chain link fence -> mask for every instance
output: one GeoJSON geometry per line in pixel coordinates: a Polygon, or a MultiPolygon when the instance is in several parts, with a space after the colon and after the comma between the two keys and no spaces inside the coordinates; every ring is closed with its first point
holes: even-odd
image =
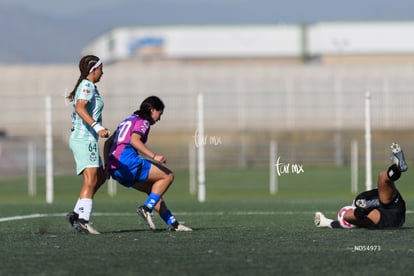
{"type": "MultiPolygon", "coordinates": [[[[278,65],[250,63],[226,64],[168,64],[122,63],[105,65],[102,81],[97,84],[105,102],[103,126],[113,130],[120,121],[138,108],[140,103],[148,95],[159,95],[167,106],[160,122],[153,126],[148,145],[167,156],[171,166],[182,167],[188,166],[191,148],[196,146],[197,127],[196,122],[196,97],[201,92],[205,97],[205,135],[207,166],[238,166],[243,167],[267,165],[269,161],[269,142],[275,140],[278,144],[278,155],[290,162],[298,162],[310,165],[345,165],[349,163],[350,145],[353,140],[358,141],[361,158],[363,158],[364,140],[364,100],[366,91],[370,91],[372,97],[373,161],[383,162],[387,157],[388,143],[396,140],[408,149],[408,160],[413,136],[412,130],[414,93],[414,65],[385,66],[339,65],[333,66],[311,65],[278,65]]],[[[74,174],[74,163],[68,144],[70,124],[71,103],[64,99],[75,83],[78,76],[76,65],[16,66],[0,67],[0,73],[4,77],[0,83],[2,98],[2,108],[0,112],[0,171],[2,176],[26,174],[31,151],[35,153],[36,169],[41,175],[44,171],[45,97],[52,96],[53,131],[55,174],[74,174]]]]}

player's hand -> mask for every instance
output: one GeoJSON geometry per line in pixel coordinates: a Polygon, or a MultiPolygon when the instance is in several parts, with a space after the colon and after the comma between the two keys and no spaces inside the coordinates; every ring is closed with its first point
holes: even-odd
{"type": "Polygon", "coordinates": [[[98,137],[104,138],[108,138],[110,134],[110,131],[106,128],[102,126],[99,122],[94,121],[91,125],[91,126],[95,132],[100,136],[98,137]]]}
{"type": "Polygon", "coordinates": [[[98,134],[101,138],[108,138],[110,135],[110,131],[107,129],[103,129],[99,131],[98,134]]]}
{"type": "Polygon", "coordinates": [[[164,156],[160,155],[155,155],[153,159],[158,162],[163,164],[166,163],[166,158],[164,156]]]}

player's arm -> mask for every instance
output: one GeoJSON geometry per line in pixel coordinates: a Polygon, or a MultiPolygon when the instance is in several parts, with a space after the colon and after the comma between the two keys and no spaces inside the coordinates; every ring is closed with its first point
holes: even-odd
{"type": "Polygon", "coordinates": [[[83,99],[78,99],[76,103],[75,112],[80,116],[83,121],[89,125],[97,132],[99,136],[105,138],[109,136],[109,131],[96,122],[87,110],[87,107],[88,101],[83,99]]]}
{"type": "Polygon", "coordinates": [[[156,161],[162,163],[166,163],[166,160],[164,156],[156,154],[147,147],[146,146],[141,140],[141,135],[138,133],[133,133],[131,137],[130,143],[139,153],[143,154],[156,161]]]}
{"type": "Polygon", "coordinates": [[[80,116],[83,121],[89,125],[93,125],[91,124],[95,121],[94,120],[90,114],[88,113],[87,108],[88,100],[78,99],[76,103],[75,112],[80,116]]]}

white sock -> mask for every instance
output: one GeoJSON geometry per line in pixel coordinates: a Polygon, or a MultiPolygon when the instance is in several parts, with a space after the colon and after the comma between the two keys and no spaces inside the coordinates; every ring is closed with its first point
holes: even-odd
{"type": "Polygon", "coordinates": [[[87,221],[89,221],[92,210],[92,206],[93,204],[92,199],[86,198],[82,198],[84,199],[79,199],[79,209],[78,207],[79,213],[79,219],[83,219],[87,221]]]}
{"type": "Polygon", "coordinates": [[[332,227],[331,223],[335,220],[331,219],[327,219],[326,223],[327,221],[327,226],[325,226],[332,229],[332,227]]]}
{"type": "Polygon", "coordinates": [[[78,198],[78,199],[73,210],[76,214],[79,214],[80,202],[80,198],[78,198]]]}

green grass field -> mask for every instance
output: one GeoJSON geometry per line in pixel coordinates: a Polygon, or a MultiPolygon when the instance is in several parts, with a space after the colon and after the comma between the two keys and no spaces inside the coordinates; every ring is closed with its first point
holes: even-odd
{"type": "MultiPolygon", "coordinates": [[[[150,232],[135,213],[135,208],[145,200],[144,194],[117,185],[118,194],[112,198],[107,194],[106,185],[99,191],[95,199],[92,220],[95,227],[103,234],[95,236],[76,233],[65,220],[64,214],[72,209],[81,183],[81,177],[55,177],[55,196],[53,204],[45,204],[44,179],[38,179],[38,196],[28,197],[26,179],[0,180],[0,250],[1,258],[0,275],[65,275],[82,273],[89,275],[328,275],[388,275],[409,275],[414,268],[412,260],[414,256],[414,176],[408,171],[399,182],[398,186],[407,203],[407,221],[403,229],[378,231],[362,229],[342,230],[319,229],[313,225],[314,211],[322,211],[329,217],[335,217],[339,208],[352,202],[353,196],[350,191],[350,168],[306,168],[302,174],[282,175],[279,179],[279,190],[276,196],[269,195],[268,180],[270,172],[265,168],[209,170],[207,174],[207,202],[198,204],[197,197],[188,193],[188,175],[186,171],[176,171],[175,182],[164,198],[178,219],[195,230],[188,233],[170,233],[165,231],[165,226],[159,217],[155,215],[155,222],[159,230],[150,232]]],[[[364,176],[361,170],[359,183],[363,183],[364,176]]]]}

